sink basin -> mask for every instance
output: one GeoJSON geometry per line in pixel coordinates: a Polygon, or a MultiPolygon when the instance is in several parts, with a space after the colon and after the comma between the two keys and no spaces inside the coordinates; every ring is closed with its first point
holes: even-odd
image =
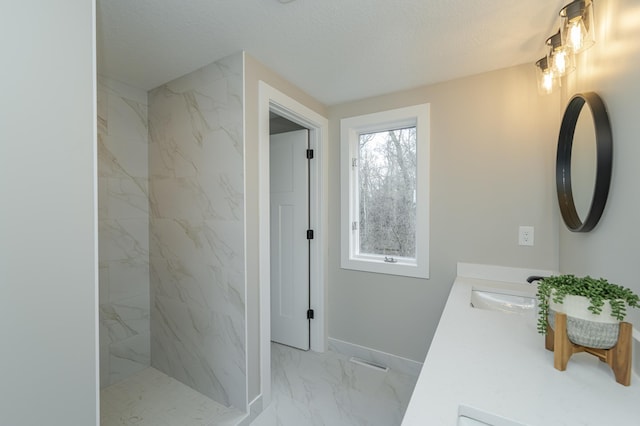
{"type": "Polygon", "coordinates": [[[536,305],[536,298],[531,296],[527,296],[480,290],[472,290],[470,304],[474,308],[497,311],[507,313],[524,315],[535,311],[536,305]]]}
{"type": "Polygon", "coordinates": [[[485,422],[480,421],[467,416],[459,416],[458,421],[458,426],[491,426],[491,425],[485,422]]]}
{"type": "Polygon", "coordinates": [[[523,424],[513,420],[469,406],[460,404],[458,411],[458,420],[457,425],[460,426],[525,426],[523,424]]]}

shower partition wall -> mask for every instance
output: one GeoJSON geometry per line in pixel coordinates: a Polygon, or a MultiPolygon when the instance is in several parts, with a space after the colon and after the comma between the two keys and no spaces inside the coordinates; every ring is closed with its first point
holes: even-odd
{"type": "Polygon", "coordinates": [[[222,404],[245,410],[247,405],[246,376],[244,214],[243,89],[243,55],[239,53],[216,62],[159,87],[149,92],[149,167],[150,191],[151,365],[222,404]]]}

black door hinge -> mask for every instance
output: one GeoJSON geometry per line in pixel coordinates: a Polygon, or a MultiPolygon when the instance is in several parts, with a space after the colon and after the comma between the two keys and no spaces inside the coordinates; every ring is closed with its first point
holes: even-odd
{"type": "Polygon", "coordinates": [[[307,312],[307,319],[314,319],[314,310],[312,309],[308,309],[307,312]]]}
{"type": "Polygon", "coordinates": [[[309,159],[313,159],[314,157],[314,150],[312,149],[307,149],[306,152],[306,158],[309,159]]]}
{"type": "Polygon", "coordinates": [[[312,230],[307,230],[307,239],[310,240],[314,239],[314,231],[312,230]]]}

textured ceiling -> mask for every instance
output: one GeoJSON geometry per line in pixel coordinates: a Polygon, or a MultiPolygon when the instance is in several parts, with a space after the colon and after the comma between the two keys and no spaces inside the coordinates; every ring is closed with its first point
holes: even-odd
{"type": "Polygon", "coordinates": [[[230,54],[245,51],[323,103],[329,105],[410,88],[524,63],[533,63],[544,54],[544,41],[558,26],[557,13],[566,0],[298,0],[285,4],[276,0],[98,0],[98,68],[100,73],[142,89],[148,90],[230,54]]]}

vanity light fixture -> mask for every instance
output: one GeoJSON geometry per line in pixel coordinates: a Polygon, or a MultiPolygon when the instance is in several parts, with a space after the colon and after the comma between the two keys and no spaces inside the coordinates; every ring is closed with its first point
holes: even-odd
{"type": "Polygon", "coordinates": [[[555,77],[561,77],[569,73],[575,69],[573,51],[564,45],[563,44],[560,29],[558,32],[546,40],[547,47],[549,45],[548,61],[553,73],[555,77]]]}
{"type": "Polygon", "coordinates": [[[561,19],[562,44],[577,54],[589,48],[595,43],[593,11],[593,4],[591,0],[575,0],[562,8],[559,14],[561,19]]]}
{"type": "Polygon", "coordinates": [[[538,84],[539,94],[548,94],[552,93],[554,86],[556,86],[556,80],[551,69],[548,64],[548,57],[544,56],[536,62],[536,71],[538,84]]]}
{"type": "Polygon", "coordinates": [[[591,47],[595,42],[594,27],[593,0],[575,0],[561,8],[559,14],[561,23],[559,31],[547,39],[548,53],[546,57],[536,61],[539,93],[544,94],[550,94],[555,86],[561,84],[559,79],[575,69],[575,55],[591,47]]]}

